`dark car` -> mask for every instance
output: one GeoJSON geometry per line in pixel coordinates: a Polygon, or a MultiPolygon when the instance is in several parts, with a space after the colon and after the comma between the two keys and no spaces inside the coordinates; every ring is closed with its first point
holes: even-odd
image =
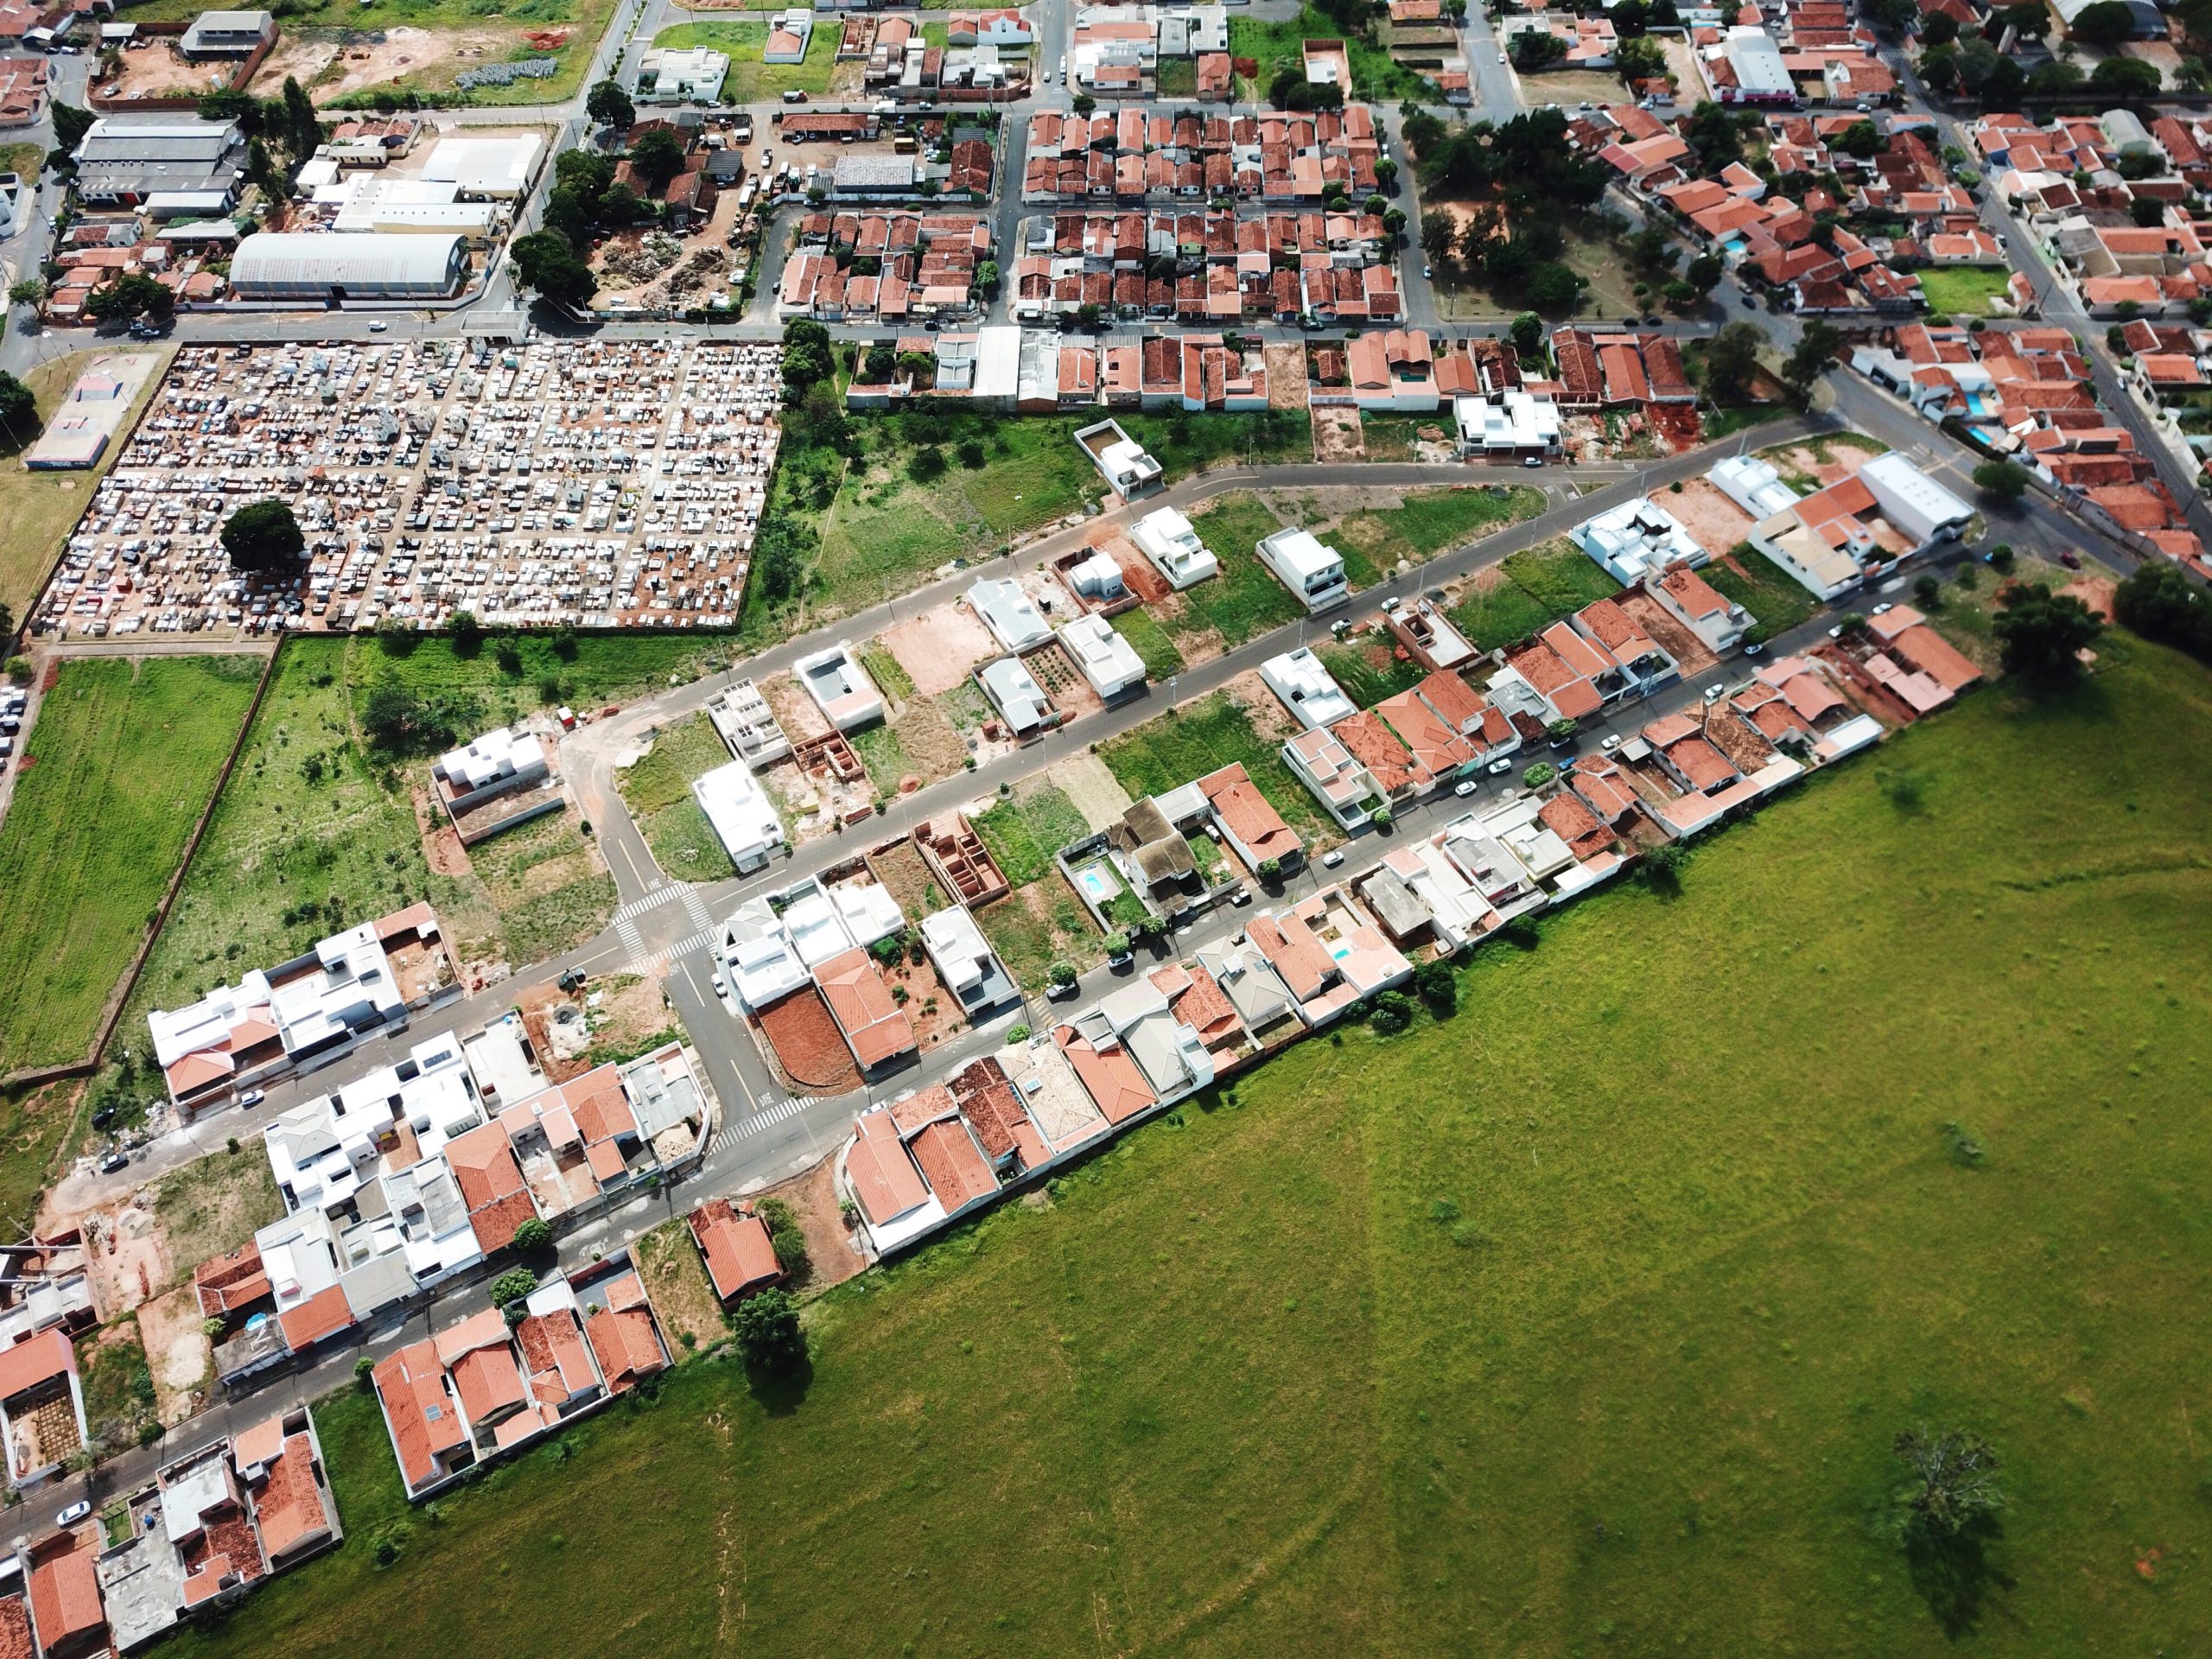
{"type": "Polygon", "coordinates": [[[114,1173],[127,1168],[130,1160],[127,1153],[118,1149],[107,1154],[99,1163],[99,1168],[101,1173],[114,1173]]]}

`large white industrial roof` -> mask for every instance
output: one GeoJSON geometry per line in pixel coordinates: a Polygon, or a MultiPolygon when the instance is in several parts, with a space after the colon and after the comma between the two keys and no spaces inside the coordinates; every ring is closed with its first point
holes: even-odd
{"type": "Polygon", "coordinates": [[[232,257],[232,282],[242,289],[261,283],[280,285],[322,283],[363,286],[435,284],[442,281],[449,269],[454,245],[462,239],[455,235],[390,233],[347,234],[263,232],[243,239],[232,257]]]}

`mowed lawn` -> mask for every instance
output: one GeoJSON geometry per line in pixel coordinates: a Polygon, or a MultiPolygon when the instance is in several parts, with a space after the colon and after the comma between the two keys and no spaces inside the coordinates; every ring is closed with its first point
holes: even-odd
{"type": "Polygon", "coordinates": [[[1986,691],[1699,848],[1671,901],[1624,885],[1546,921],[1535,950],[1491,949],[1461,976],[1459,1014],[1385,1042],[1358,1029],[1307,1043],[1053,1183],[1047,1203],[1009,1205],[910,1262],[840,1287],[814,1309],[811,1386],[767,1409],[729,1364],[689,1363],[651,1409],[615,1411],[426,1516],[404,1512],[374,1415],[350,1394],[324,1408],[347,1545],[259,1593],[198,1650],[354,1659],[441,1651],[567,1656],[580,1629],[607,1652],[1326,1654],[2183,1654],[2212,1646],[2203,1572],[2208,1397],[2198,1310],[2212,1290],[2212,1142],[2202,1133],[2212,962],[2199,787],[2172,760],[2212,745],[2212,677],[2176,658],[2115,639],[2095,685],[2050,708],[1986,691]],[[1985,1433],[2002,1454],[2006,1503],[1980,1570],[1918,1574],[1896,1538],[1894,1435],[1921,1424],[1985,1433]],[[1953,1155],[1950,1122],[1986,1149],[1978,1165],[1953,1155]]]}
{"type": "Polygon", "coordinates": [[[653,46],[661,49],[707,48],[727,54],[730,61],[723,92],[724,101],[739,104],[758,101],[792,89],[819,96],[830,91],[841,35],[836,28],[817,20],[802,62],[768,64],[762,60],[770,29],[766,22],[696,22],[664,29],[654,36],[653,46]]]}
{"type": "Polygon", "coordinates": [[[240,726],[264,659],[257,655],[80,659],[64,664],[16,761],[22,768],[0,838],[0,1072],[85,1058],[103,1011],[139,944],[240,726]]]}

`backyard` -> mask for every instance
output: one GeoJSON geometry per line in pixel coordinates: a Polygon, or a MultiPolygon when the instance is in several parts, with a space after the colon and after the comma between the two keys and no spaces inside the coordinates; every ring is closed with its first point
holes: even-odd
{"type": "Polygon", "coordinates": [[[1344,39],[1353,83],[1347,94],[1360,100],[1385,103],[1434,95],[1433,84],[1392,59],[1387,51],[1357,36],[1346,38],[1344,29],[1309,4],[1294,18],[1272,21],[1239,16],[1230,20],[1230,52],[1234,58],[1257,60],[1257,90],[1262,96],[1281,62],[1300,63],[1304,42],[1310,38],[1344,39]]]}
{"type": "Polygon", "coordinates": [[[15,798],[0,831],[0,889],[9,896],[0,922],[0,1071],[81,1059],[89,1053],[102,1014],[143,936],[243,720],[264,660],[259,655],[80,659],[62,665],[25,743],[15,798]]]}
{"type": "Polygon", "coordinates": [[[736,1364],[691,1361],[649,1402],[601,1416],[427,1512],[406,1508],[372,1403],[346,1391],[317,1409],[349,1541],[179,1649],[362,1659],[442,1650],[565,1655],[581,1628],[625,1654],[702,1653],[738,1640],[794,1653],[849,1651],[863,1625],[886,1651],[1415,1654],[2191,1652],[2212,1644],[2212,1603],[2196,1592],[2206,1478],[2192,1424],[2207,1409],[2195,1308],[2212,1292],[2212,1230],[2195,1198],[2212,1176],[2199,1105],[2212,1037],[2200,792],[2171,759],[2212,745],[2212,680],[2175,656],[2111,638],[2094,683],[2044,704],[1985,691],[1698,849],[1671,900],[1620,885],[1545,923],[1533,949],[1491,948],[1460,973],[1458,1013],[1388,1040],[1358,1028],[1301,1046],[913,1259],[833,1291],[810,1312],[811,1370],[756,1395],[736,1364]],[[2000,1453],[2006,1507],[1964,1546],[1908,1551],[1892,1439],[1919,1426],[1985,1433],[2000,1453]]]}
{"type": "Polygon", "coordinates": [[[1990,315],[1993,311],[1992,301],[2007,295],[2012,271],[2005,268],[1951,267],[1923,269],[1918,274],[1927,310],[1930,315],[1964,318],[1990,315]]]}
{"type": "Polygon", "coordinates": [[[1743,607],[1768,637],[1789,631],[1811,617],[1821,607],[1812,594],[1786,571],[1746,543],[1713,560],[1700,574],[1724,597],[1743,607]]]}

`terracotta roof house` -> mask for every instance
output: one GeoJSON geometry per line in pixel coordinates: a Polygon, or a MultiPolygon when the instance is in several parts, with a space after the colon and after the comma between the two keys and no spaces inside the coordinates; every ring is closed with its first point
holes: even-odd
{"type": "Polygon", "coordinates": [[[1303,842],[1249,779],[1243,765],[1238,761],[1196,780],[1197,786],[1211,805],[1217,821],[1229,842],[1243,861],[1255,870],[1260,864],[1272,861],[1287,868],[1303,857],[1303,842]]]}
{"type": "Polygon", "coordinates": [[[713,1198],[692,1211],[686,1220],[718,1296],[726,1305],[780,1281],[785,1274],[774,1251],[766,1223],[755,1214],[740,1215],[726,1198],[713,1198]]]}
{"type": "Polygon", "coordinates": [[[917,1042],[912,1024],[893,999],[872,959],[864,950],[855,947],[822,963],[816,971],[816,981],[858,1066],[865,1075],[917,1052],[917,1042]]]}
{"type": "Polygon", "coordinates": [[[511,1244],[522,1222],[536,1217],[538,1212],[516,1158],[507,1129],[494,1122],[471,1129],[448,1141],[444,1152],[469,1213],[470,1223],[480,1249],[487,1255],[511,1244]]]}

